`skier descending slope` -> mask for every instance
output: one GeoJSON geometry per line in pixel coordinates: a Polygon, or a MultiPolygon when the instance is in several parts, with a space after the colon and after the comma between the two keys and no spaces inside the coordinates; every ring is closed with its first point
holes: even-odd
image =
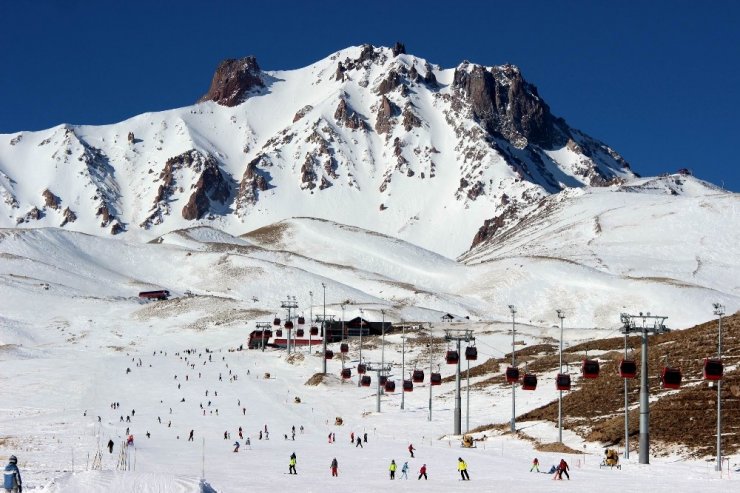
{"type": "Polygon", "coordinates": [[[293,452],[290,457],[289,466],[289,474],[296,474],[297,476],[296,465],[296,456],[295,452],[293,452]]]}

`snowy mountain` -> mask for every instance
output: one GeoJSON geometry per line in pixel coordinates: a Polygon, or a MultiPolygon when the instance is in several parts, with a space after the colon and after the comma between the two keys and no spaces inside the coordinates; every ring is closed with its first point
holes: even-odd
{"type": "Polygon", "coordinates": [[[54,227],[94,234],[120,234],[132,240],[148,240],[178,229],[204,224],[236,235],[295,216],[322,218],[397,237],[453,259],[490,235],[480,227],[487,220],[510,226],[544,198],[569,187],[601,186],[634,178],[634,173],[615,151],[554,116],[533,85],[512,65],[486,67],[467,62],[445,69],[406,53],[402,44],[389,48],[366,45],[344,49],[307,67],[288,71],[263,71],[254,57],[225,61],[217,68],[210,90],[193,106],[138,116],[116,124],[100,126],[62,125],[43,131],[0,135],[0,227],[54,227]]]}

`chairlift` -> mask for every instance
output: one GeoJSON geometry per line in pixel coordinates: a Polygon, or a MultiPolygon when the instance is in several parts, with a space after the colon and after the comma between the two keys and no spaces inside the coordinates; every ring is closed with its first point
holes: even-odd
{"type": "Polygon", "coordinates": [[[369,387],[371,383],[371,377],[368,375],[363,375],[361,378],[361,386],[365,387],[369,387]]]}
{"type": "Polygon", "coordinates": [[[394,392],[396,387],[395,382],[391,380],[387,380],[384,386],[385,391],[388,392],[394,392]]]}
{"type": "Polygon", "coordinates": [[[334,355],[333,351],[331,350],[326,350],[325,353],[325,359],[330,360],[328,359],[333,359],[334,355]]]}
{"type": "Polygon", "coordinates": [[[362,363],[359,363],[357,366],[357,373],[360,374],[365,374],[366,372],[366,365],[362,363]]]}
{"type": "Polygon", "coordinates": [[[412,377],[413,383],[422,383],[424,380],[424,374],[423,370],[415,369],[412,374],[412,377]]]}
{"type": "Polygon", "coordinates": [[[341,375],[343,379],[347,379],[351,378],[351,369],[349,368],[345,368],[341,370],[341,375]]]}
{"type": "Polygon", "coordinates": [[[459,361],[459,355],[457,351],[455,350],[448,350],[446,354],[446,363],[449,364],[457,364],[459,361]]]}
{"type": "Polygon", "coordinates": [[[506,380],[509,383],[516,383],[518,382],[520,377],[520,373],[519,368],[515,367],[508,367],[505,372],[506,380]]]}
{"type": "Polygon", "coordinates": [[[721,359],[704,358],[704,362],[703,371],[704,379],[710,381],[717,381],[722,379],[723,375],[723,363],[721,359]]]}
{"type": "Polygon", "coordinates": [[[582,376],[587,379],[593,379],[598,378],[600,366],[598,360],[588,359],[584,359],[582,363],[582,376]]]}
{"type": "Polygon", "coordinates": [[[310,329],[310,333],[312,336],[316,336],[319,334],[319,330],[318,327],[314,326],[313,325],[310,329]]]}
{"type": "Polygon", "coordinates": [[[465,351],[465,359],[468,361],[473,361],[477,360],[477,348],[474,346],[468,346],[465,351]]]}
{"type": "Polygon", "coordinates": [[[536,374],[530,373],[525,373],[522,380],[522,390],[533,391],[537,388],[537,378],[536,374]]]}
{"type": "Polygon", "coordinates": [[[412,380],[404,380],[403,383],[403,391],[406,392],[412,392],[414,387],[412,380]]]}
{"type": "Polygon", "coordinates": [[[303,336],[304,338],[304,329],[300,328],[296,330],[296,337],[302,338],[303,336]]]}
{"type": "Polygon", "coordinates": [[[634,360],[622,359],[619,366],[619,375],[623,378],[629,378],[631,379],[636,377],[637,371],[637,365],[634,360]]]}
{"type": "Polygon", "coordinates": [[[273,321],[273,325],[278,326],[282,325],[281,324],[281,319],[276,317],[273,321]]]}
{"type": "Polygon", "coordinates": [[[341,343],[340,346],[340,352],[344,354],[347,353],[348,353],[349,349],[348,344],[346,343],[341,343]]]}
{"type": "Polygon", "coordinates": [[[663,388],[670,389],[679,389],[681,385],[682,378],[682,374],[680,368],[666,366],[663,369],[661,375],[661,380],[663,388]]]}
{"type": "Polygon", "coordinates": [[[297,321],[299,325],[301,325],[305,324],[305,318],[303,316],[299,316],[297,321]]]}
{"type": "Polygon", "coordinates": [[[434,386],[441,385],[442,381],[441,373],[431,373],[430,378],[430,385],[434,386]]]}
{"type": "Polygon", "coordinates": [[[571,378],[569,374],[565,374],[559,373],[556,377],[556,389],[560,391],[571,391],[571,378]]]}

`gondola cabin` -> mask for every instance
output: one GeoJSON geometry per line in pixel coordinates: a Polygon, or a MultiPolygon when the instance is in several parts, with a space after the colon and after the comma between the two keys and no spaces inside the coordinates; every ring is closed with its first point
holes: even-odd
{"type": "Polygon", "coordinates": [[[520,375],[519,369],[516,367],[508,367],[505,374],[507,383],[516,383],[519,381],[520,375]]]}
{"type": "Polygon", "coordinates": [[[389,380],[385,382],[384,388],[386,392],[394,392],[396,386],[394,381],[389,380]]]}
{"type": "Polygon", "coordinates": [[[331,350],[326,350],[325,355],[325,359],[329,360],[332,359],[333,359],[334,355],[333,351],[331,350]]]}
{"type": "Polygon", "coordinates": [[[662,371],[661,377],[661,381],[664,388],[669,389],[679,389],[681,385],[682,378],[682,374],[680,368],[670,367],[664,367],[662,371]]]}
{"type": "Polygon", "coordinates": [[[348,353],[349,349],[348,344],[346,343],[341,343],[340,346],[340,352],[344,354],[348,353]]]}
{"type": "Polygon", "coordinates": [[[537,375],[530,373],[525,373],[522,380],[522,389],[525,390],[532,391],[536,390],[537,384],[537,375]]]}
{"type": "Polygon", "coordinates": [[[388,378],[386,375],[382,375],[378,377],[379,379],[379,384],[384,387],[388,380],[388,378]]]}
{"type": "Polygon", "coordinates": [[[446,354],[446,360],[447,364],[458,364],[459,360],[459,355],[457,351],[455,350],[448,350],[446,354]]]}
{"type": "Polygon", "coordinates": [[[637,371],[637,365],[634,360],[630,360],[622,359],[619,366],[619,373],[622,378],[629,378],[631,379],[636,377],[637,371]]]}
{"type": "Polygon", "coordinates": [[[361,386],[365,387],[369,387],[371,384],[371,377],[368,375],[363,375],[361,378],[361,386]]]}
{"type": "Polygon", "coordinates": [[[303,338],[304,336],[304,329],[299,328],[296,332],[296,337],[303,338]]]}
{"type": "Polygon", "coordinates": [[[703,371],[704,379],[710,381],[717,381],[722,379],[723,375],[723,363],[721,359],[711,359],[707,358],[704,360],[704,364],[703,371]]]}
{"type": "Polygon", "coordinates": [[[366,365],[362,363],[361,363],[357,365],[357,373],[360,374],[365,374],[366,372],[366,365]]]}
{"type": "Polygon", "coordinates": [[[433,386],[441,385],[442,382],[442,378],[440,373],[431,373],[430,378],[430,384],[433,386]]]}
{"type": "Polygon", "coordinates": [[[412,392],[414,387],[413,382],[410,380],[404,380],[403,383],[403,391],[406,392],[412,392]]]}
{"type": "Polygon", "coordinates": [[[424,380],[424,374],[423,370],[414,370],[412,374],[412,377],[413,383],[422,383],[424,380]]]}
{"type": "Polygon", "coordinates": [[[473,346],[468,346],[465,351],[465,359],[468,361],[473,361],[477,360],[477,348],[473,346]]]}
{"type": "Polygon", "coordinates": [[[279,318],[274,318],[273,323],[273,325],[278,326],[282,325],[281,324],[281,319],[279,318]]]}
{"type": "Polygon", "coordinates": [[[599,362],[596,360],[584,359],[582,363],[582,377],[589,379],[593,379],[598,378],[600,369],[599,362]]]}
{"type": "Polygon", "coordinates": [[[303,316],[299,316],[297,321],[299,325],[301,325],[305,324],[305,318],[303,316]]]}
{"type": "Polygon", "coordinates": [[[342,369],[341,374],[341,375],[343,379],[347,379],[351,378],[351,370],[350,368],[349,368],[342,369]]]}
{"type": "Polygon", "coordinates": [[[294,326],[292,321],[288,320],[290,321],[286,321],[284,325],[285,329],[292,330],[294,326]]]}
{"type": "Polygon", "coordinates": [[[283,333],[281,329],[277,329],[275,332],[275,337],[278,337],[276,338],[282,337],[283,333]]]}
{"type": "Polygon", "coordinates": [[[316,336],[319,334],[319,330],[318,327],[314,326],[313,325],[310,329],[310,333],[312,336],[316,336]]]}
{"type": "Polygon", "coordinates": [[[571,378],[569,374],[558,374],[556,377],[556,389],[560,391],[571,391],[571,378]]]}

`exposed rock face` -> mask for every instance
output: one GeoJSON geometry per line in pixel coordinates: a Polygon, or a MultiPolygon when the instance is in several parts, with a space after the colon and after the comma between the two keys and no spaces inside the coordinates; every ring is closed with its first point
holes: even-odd
{"type": "Polygon", "coordinates": [[[386,96],[383,96],[380,103],[376,120],[375,128],[377,133],[380,134],[388,133],[391,129],[393,124],[392,120],[393,116],[397,113],[398,109],[386,96]]]}
{"type": "Polygon", "coordinates": [[[403,119],[402,122],[404,128],[407,132],[412,130],[412,128],[421,126],[421,121],[417,115],[413,112],[412,105],[409,101],[404,107],[402,114],[403,119]]]}
{"type": "Polygon", "coordinates": [[[293,123],[297,122],[313,109],[313,105],[306,105],[297,112],[296,113],[293,119],[293,123]]]}
{"type": "Polygon", "coordinates": [[[316,187],[315,182],[317,178],[316,172],[314,170],[314,160],[311,154],[306,154],[305,158],[304,163],[301,168],[301,188],[308,189],[310,190],[316,187]]]}
{"type": "Polygon", "coordinates": [[[399,42],[396,42],[392,48],[392,52],[394,57],[395,57],[401,54],[405,54],[406,53],[406,49],[404,44],[399,42]]]}
{"type": "MultiPolygon", "coordinates": [[[[214,157],[209,154],[202,162],[202,171],[188,202],[181,212],[184,219],[188,220],[201,219],[210,209],[212,201],[223,204],[229,199],[230,191],[228,183],[222,174],[214,157]]],[[[192,155],[190,159],[194,160],[192,155]]],[[[193,153],[198,151],[190,151],[193,153]]]]}
{"type": "Polygon", "coordinates": [[[395,70],[391,69],[386,76],[381,82],[378,86],[377,91],[378,95],[384,95],[391,91],[400,85],[402,81],[400,76],[395,70]]]}
{"type": "Polygon", "coordinates": [[[526,82],[517,68],[510,65],[493,67],[489,70],[476,64],[471,68],[465,62],[455,71],[453,85],[469,104],[475,119],[481,123],[487,131],[495,135],[501,135],[517,147],[522,148],[529,142],[548,148],[552,147],[557,141],[563,138],[563,133],[559,128],[557,119],[553,117],[548,106],[538,95],[536,87],[526,82]]]}
{"type": "Polygon", "coordinates": [[[61,223],[60,222],[60,227],[64,227],[66,224],[75,222],[77,218],[76,214],[68,207],[66,207],[63,212],[63,219],[61,223]]]}
{"type": "Polygon", "coordinates": [[[342,97],[335,112],[334,117],[339,124],[354,130],[363,130],[365,127],[364,122],[360,115],[352,109],[346,101],[344,97],[342,97]]]}
{"type": "Polygon", "coordinates": [[[262,170],[260,166],[266,167],[270,165],[268,158],[261,154],[248,163],[240,184],[236,201],[237,205],[236,208],[238,216],[243,217],[246,213],[248,206],[255,204],[258,200],[259,192],[268,190],[269,186],[269,173],[262,170]]]}
{"type": "Polygon", "coordinates": [[[209,91],[197,102],[214,101],[221,105],[232,107],[242,103],[247,97],[249,92],[255,89],[264,87],[264,83],[261,77],[261,71],[254,56],[250,56],[240,59],[227,59],[220,63],[213,77],[209,91]]]}
{"type": "Polygon", "coordinates": [[[45,202],[45,207],[56,210],[60,209],[60,203],[61,201],[58,196],[54,195],[48,188],[42,192],[42,196],[45,202]]]}

